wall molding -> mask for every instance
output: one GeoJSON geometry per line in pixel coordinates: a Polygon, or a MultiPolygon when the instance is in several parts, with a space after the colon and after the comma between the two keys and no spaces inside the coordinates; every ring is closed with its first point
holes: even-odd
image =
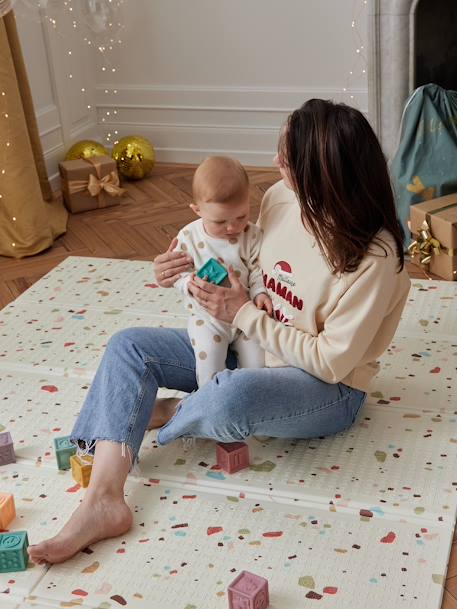
{"type": "MultiPolygon", "coordinates": [[[[95,101],[99,134],[103,141],[105,133],[118,131],[117,137],[133,134],[142,134],[152,140],[159,161],[170,162],[198,163],[206,156],[214,154],[225,154],[233,156],[250,165],[269,166],[276,151],[277,140],[280,128],[290,112],[308,99],[315,97],[344,101],[343,88],[283,87],[203,87],[191,85],[105,85],[96,86],[95,101]]],[[[362,111],[367,114],[368,90],[360,88],[351,92],[362,111]]]]}

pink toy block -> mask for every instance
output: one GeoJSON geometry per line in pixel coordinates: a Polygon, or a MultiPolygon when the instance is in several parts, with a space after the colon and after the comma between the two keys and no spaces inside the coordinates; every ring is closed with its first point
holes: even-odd
{"type": "Polygon", "coordinates": [[[9,432],[0,433],[0,465],[4,465],[16,462],[15,452],[14,451],[13,442],[11,436],[9,432]]]}
{"type": "Polygon", "coordinates": [[[16,516],[14,498],[12,494],[0,492],[0,530],[6,530],[12,521],[16,516]]]}
{"type": "Polygon", "coordinates": [[[217,463],[223,470],[229,473],[235,473],[249,466],[249,448],[247,444],[243,442],[234,442],[232,443],[217,443],[216,449],[217,463]]]}
{"type": "Polygon", "coordinates": [[[228,589],[229,609],[266,609],[269,605],[268,580],[262,577],[246,571],[242,571],[234,581],[230,585],[228,589]]]}

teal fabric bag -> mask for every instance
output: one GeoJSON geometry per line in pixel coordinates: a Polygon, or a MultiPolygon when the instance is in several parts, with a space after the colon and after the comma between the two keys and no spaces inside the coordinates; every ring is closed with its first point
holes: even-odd
{"type": "Polygon", "coordinates": [[[410,206],[431,199],[457,192],[457,91],[446,90],[434,84],[428,84],[415,90],[407,100],[403,113],[400,130],[400,141],[390,168],[396,199],[398,214],[406,234],[405,247],[410,243],[410,232],[407,224],[410,213],[410,206]]]}

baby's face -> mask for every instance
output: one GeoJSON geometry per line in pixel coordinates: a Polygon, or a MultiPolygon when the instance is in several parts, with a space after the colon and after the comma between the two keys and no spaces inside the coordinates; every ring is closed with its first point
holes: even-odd
{"type": "Polygon", "coordinates": [[[205,230],[209,235],[217,238],[228,239],[233,238],[239,235],[243,232],[249,221],[249,196],[247,195],[245,199],[235,203],[197,202],[193,208],[196,213],[202,218],[205,230]]]}

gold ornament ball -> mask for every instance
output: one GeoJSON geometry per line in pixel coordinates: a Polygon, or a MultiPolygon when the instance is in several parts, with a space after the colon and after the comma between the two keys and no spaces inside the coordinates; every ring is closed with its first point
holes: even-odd
{"type": "Polygon", "coordinates": [[[128,136],[120,139],[118,143],[114,145],[112,152],[112,158],[116,161],[119,173],[123,176],[130,179],[140,179],[146,176],[152,169],[155,163],[155,152],[153,146],[146,138],[139,136],[128,136]]]}
{"type": "Polygon", "coordinates": [[[81,158],[83,159],[90,158],[94,156],[100,156],[109,155],[108,150],[101,144],[95,141],[91,140],[81,140],[73,145],[68,151],[65,157],[65,160],[72,160],[81,158]]]}

